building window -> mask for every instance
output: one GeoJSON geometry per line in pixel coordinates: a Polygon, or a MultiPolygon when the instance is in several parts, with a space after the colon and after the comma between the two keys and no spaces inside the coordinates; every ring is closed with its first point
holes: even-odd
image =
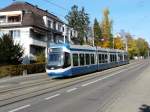
{"type": "Polygon", "coordinates": [[[9,32],[11,37],[16,38],[20,37],[20,30],[10,30],[9,32]]]}
{"type": "Polygon", "coordinates": [[[78,54],[73,54],[73,66],[78,66],[78,54]]]}
{"type": "Polygon", "coordinates": [[[70,32],[70,35],[72,38],[73,34],[72,29],[70,32]]]}
{"type": "Polygon", "coordinates": [[[53,25],[53,29],[56,30],[56,22],[54,20],[53,25]]]}
{"type": "Polygon", "coordinates": [[[52,24],[52,21],[48,20],[48,28],[51,28],[52,24]]]}
{"type": "Polygon", "coordinates": [[[18,16],[8,16],[8,22],[11,22],[9,23],[14,22],[20,22],[21,20],[21,15],[16,15],[18,16]]]}
{"type": "Polygon", "coordinates": [[[5,23],[6,21],[6,16],[0,16],[0,23],[5,23]]]}
{"type": "Polygon", "coordinates": [[[62,31],[64,32],[64,27],[62,27],[62,31]]]}
{"type": "Polygon", "coordinates": [[[61,31],[61,26],[62,25],[58,24],[58,31],[61,31]]]}

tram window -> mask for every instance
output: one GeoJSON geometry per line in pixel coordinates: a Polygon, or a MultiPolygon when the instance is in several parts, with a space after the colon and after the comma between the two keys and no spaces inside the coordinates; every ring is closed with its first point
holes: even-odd
{"type": "Polygon", "coordinates": [[[115,55],[113,55],[113,62],[115,62],[115,55]]]}
{"type": "Polygon", "coordinates": [[[103,54],[101,54],[101,63],[103,63],[103,54]]]}
{"type": "Polygon", "coordinates": [[[64,61],[64,67],[68,67],[71,66],[70,54],[66,52],[63,54],[65,54],[64,61]]]}
{"type": "Polygon", "coordinates": [[[124,55],[124,60],[126,60],[126,55],[124,55]]]}
{"type": "Polygon", "coordinates": [[[90,58],[89,54],[86,54],[86,65],[89,65],[90,63],[90,58]]]}
{"type": "Polygon", "coordinates": [[[110,54],[110,62],[113,62],[113,56],[114,55],[110,54]]]}
{"type": "Polygon", "coordinates": [[[114,56],[114,62],[118,61],[117,60],[117,58],[115,54],[114,56]]]}
{"type": "Polygon", "coordinates": [[[105,55],[105,63],[107,63],[107,62],[108,57],[106,53],[105,55]]]}
{"type": "Polygon", "coordinates": [[[102,54],[102,63],[105,63],[105,56],[106,55],[102,54]]]}
{"type": "Polygon", "coordinates": [[[123,61],[123,56],[121,54],[120,57],[121,55],[120,60],[123,61]]]}
{"type": "Polygon", "coordinates": [[[99,63],[101,63],[101,54],[99,54],[99,63]]]}
{"type": "Polygon", "coordinates": [[[119,54],[119,61],[122,61],[123,59],[123,58],[122,54],[119,54]]]}
{"type": "Polygon", "coordinates": [[[91,54],[91,64],[94,64],[94,54],[91,54]]]}
{"type": "Polygon", "coordinates": [[[115,56],[113,54],[113,63],[115,60],[115,56]]]}
{"type": "Polygon", "coordinates": [[[78,54],[73,54],[73,66],[78,66],[78,54]]]}
{"type": "Polygon", "coordinates": [[[129,60],[128,59],[128,56],[126,55],[124,55],[125,61],[129,60]]]}
{"type": "Polygon", "coordinates": [[[113,55],[111,55],[112,59],[111,57],[111,62],[113,62],[113,55]]]}
{"type": "Polygon", "coordinates": [[[79,57],[80,55],[80,65],[84,65],[84,54],[80,54],[79,57]]]}
{"type": "Polygon", "coordinates": [[[101,54],[101,63],[103,63],[103,54],[101,54]]]}
{"type": "Polygon", "coordinates": [[[128,60],[128,56],[126,54],[126,60],[128,60]]]}

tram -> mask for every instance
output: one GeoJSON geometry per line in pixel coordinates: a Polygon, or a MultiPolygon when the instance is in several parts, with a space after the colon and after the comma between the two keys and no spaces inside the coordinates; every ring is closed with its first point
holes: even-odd
{"type": "Polygon", "coordinates": [[[55,45],[51,45],[48,49],[48,56],[46,68],[46,71],[49,76],[53,78],[60,78],[69,77],[82,74],[87,74],[89,73],[98,71],[126,64],[130,63],[129,62],[128,58],[128,54],[127,52],[123,50],[113,49],[108,49],[86,45],[73,45],[61,44],[57,44],[55,45]]]}

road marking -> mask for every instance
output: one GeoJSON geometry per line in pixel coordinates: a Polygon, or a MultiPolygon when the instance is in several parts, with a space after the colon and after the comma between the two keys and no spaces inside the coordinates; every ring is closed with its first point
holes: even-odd
{"type": "Polygon", "coordinates": [[[73,88],[66,91],[67,92],[71,92],[77,90],[77,88],[73,88]]]}
{"type": "Polygon", "coordinates": [[[45,98],[45,100],[49,100],[58,96],[60,96],[60,94],[55,94],[55,95],[45,98]]]}
{"type": "Polygon", "coordinates": [[[14,112],[18,111],[22,109],[24,109],[31,106],[32,105],[24,105],[26,106],[22,106],[18,108],[14,109],[8,112],[14,112]]]}
{"type": "MultiPolygon", "coordinates": [[[[97,82],[108,78],[116,75],[127,70],[128,69],[123,69],[125,70],[122,70],[111,75],[107,76],[104,77],[91,82],[81,85],[83,87],[84,87],[97,82]]],[[[135,66],[130,68],[131,69],[137,67],[136,69],[138,69],[142,66],[138,67],[140,64],[139,64],[135,66]]]]}
{"type": "Polygon", "coordinates": [[[126,70],[122,70],[120,71],[115,73],[111,75],[101,78],[91,82],[81,85],[83,87],[84,87],[97,82],[108,78],[118,74],[126,70]]]}
{"type": "Polygon", "coordinates": [[[98,81],[100,80],[96,80],[91,82],[81,85],[83,86],[81,87],[84,87],[97,82],[98,81]]]}

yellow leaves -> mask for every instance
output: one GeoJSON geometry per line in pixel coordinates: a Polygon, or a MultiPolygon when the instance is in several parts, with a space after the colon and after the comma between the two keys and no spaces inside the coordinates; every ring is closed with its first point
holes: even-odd
{"type": "Polygon", "coordinates": [[[139,49],[137,47],[136,40],[131,37],[126,39],[128,39],[128,49],[129,57],[132,58],[133,58],[133,57],[138,55],[139,49]]]}
{"type": "Polygon", "coordinates": [[[114,48],[117,49],[124,49],[124,46],[123,41],[120,37],[116,37],[115,39],[114,37],[114,48]]]}
{"type": "Polygon", "coordinates": [[[110,43],[107,39],[107,41],[102,42],[102,47],[105,48],[109,48],[110,47],[110,43]]]}

